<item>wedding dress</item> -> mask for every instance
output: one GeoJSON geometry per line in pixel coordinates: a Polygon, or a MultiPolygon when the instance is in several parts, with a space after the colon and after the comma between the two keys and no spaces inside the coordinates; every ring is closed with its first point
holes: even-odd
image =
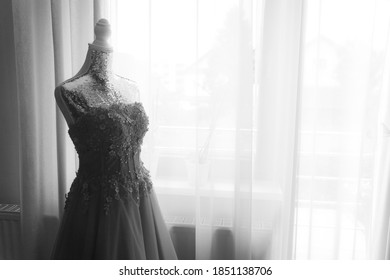
{"type": "Polygon", "coordinates": [[[88,73],[70,81],[62,87],[69,93],[65,97],[70,111],[75,120],[69,127],[68,131],[79,156],[79,167],[66,199],[64,213],[52,254],[52,259],[177,259],[171,239],[160,210],[148,171],[140,158],[141,145],[148,128],[148,119],[142,103],[116,95],[120,90],[132,92],[131,84],[124,84],[112,75],[105,67],[110,54],[102,51],[92,51],[92,64],[88,73]]]}

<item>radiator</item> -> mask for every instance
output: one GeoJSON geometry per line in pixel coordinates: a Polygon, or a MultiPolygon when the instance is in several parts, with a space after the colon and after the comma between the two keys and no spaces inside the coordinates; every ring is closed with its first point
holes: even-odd
{"type": "Polygon", "coordinates": [[[20,206],[11,204],[0,204],[0,259],[20,259],[21,255],[20,240],[21,236],[20,213],[20,206]]]}

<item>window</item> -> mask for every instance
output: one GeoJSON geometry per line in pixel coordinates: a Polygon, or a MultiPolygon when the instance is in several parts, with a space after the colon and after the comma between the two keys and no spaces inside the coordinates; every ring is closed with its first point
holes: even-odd
{"type": "MultiPolygon", "coordinates": [[[[254,53],[253,40],[257,35],[252,32],[253,22],[258,19],[252,15],[252,1],[182,1],[178,0],[160,1],[116,1],[113,41],[116,51],[116,68],[118,73],[137,81],[141,91],[141,99],[145,103],[151,122],[151,127],[145,139],[143,150],[143,159],[150,170],[164,209],[167,215],[188,215],[193,218],[196,183],[204,192],[205,204],[210,194],[210,188],[222,198],[220,206],[224,213],[223,218],[232,219],[230,208],[222,205],[234,203],[234,183],[237,175],[243,181],[252,180],[252,149],[253,135],[258,132],[253,123],[252,109],[254,94],[254,53]],[[170,207],[170,200],[179,196],[182,202],[181,207],[170,207]],[[239,171],[237,172],[237,157],[241,157],[239,171]],[[242,143],[237,142],[238,137],[242,143]]],[[[258,188],[258,197],[263,199],[264,187],[268,189],[271,184],[264,182],[253,186],[258,188]]],[[[268,197],[279,196],[278,190],[269,195],[267,190],[268,197]]]]}

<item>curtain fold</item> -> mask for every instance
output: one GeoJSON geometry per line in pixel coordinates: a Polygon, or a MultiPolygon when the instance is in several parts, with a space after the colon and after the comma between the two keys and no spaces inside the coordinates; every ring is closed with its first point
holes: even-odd
{"type": "Polygon", "coordinates": [[[390,179],[388,173],[390,166],[390,154],[389,147],[390,143],[389,138],[389,130],[384,126],[380,131],[378,143],[379,151],[376,165],[377,169],[376,180],[376,188],[373,199],[373,213],[372,228],[370,238],[371,245],[370,256],[373,259],[390,259],[390,206],[390,187],[389,189],[390,179]]]}
{"type": "MultiPolygon", "coordinates": [[[[76,158],[74,148],[67,134],[67,127],[64,119],[55,102],[54,89],[59,83],[69,78],[78,71],[84,61],[89,42],[93,41],[93,30],[94,22],[93,13],[94,1],[53,1],[42,0],[38,1],[12,1],[14,24],[14,34],[17,72],[17,89],[19,112],[20,161],[21,165],[20,171],[22,242],[22,256],[26,259],[49,259],[51,249],[57,230],[64,203],[64,195],[75,175],[76,158]]],[[[95,13],[102,14],[101,9],[97,8],[95,13]]]]}
{"type": "Polygon", "coordinates": [[[57,202],[56,192],[57,180],[55,140],[56,133],[55,122],[55,103],[53,97],[54,79],[53,56],[53,47],[51,43],[50,3],[46,1],[13,1],[13,7],[17,80],[17,89],[19,109],[20,161],[21,165],[20,176],[21,181],[22,241],[23,257],[28,259],[45,258],[48,253],[53,237],[50,233],[55,233],[55,225],[57,218],[57,202]]]}
{"type": "Polygon", "coordinates": [[[288,259],[292,258],[293,243],[292,238],[293,234],[297,183],[296,176],[298,160],[297,149],[299,142],[300,90],[303,48],[302,39],[304,27],[302,23],[305,16],[304,11],[304,1],[264,1],[263,33],[259,50],[261,54],[258,63],[259,72],[258,81],[260,98],[258,111],[259,154],[259,163],[255,171],[264,178],[280,188],[282,201],[279,216],[275,217],[275,232],[273,240],[273,253],[272,258],[281,259],[288,259]]]}
{"type": "MultiPolygon", "coordinates": [[[[57,85],[64,81],[71,76],[71,56],[70,15],[70,11],[69,2],[65,1],[51,1],[51,9],[53,38],[54,54],[55,80],[55,85],[57,85]]],[[[65,194],[69,183],[67,173],[67,162],[74,162],[74,152],[71,151],[67,152],[67,147],[71,146],[68,144],[67,127],[65,120],[58,106],[56,106],[56,134],[57,139],[58,189],[58,195],[59,217],[63,214],[63,206],[65,203],[65,194]]]]}
{"type": "Polygon", "coordinates": [[[375,259],[390,259],[390,179],[389,175],[390,165],[390,83],[390,46],[389,42],[390,34],[388,34],[386,39],[385,56],[384,54],[385,67],[382,76],[381,98],[378,122],[377,135],[377,151],[375,161],[374,186],[372,209],[372,218],[370,236],[369,240],[370,244],[370,258],[375,259]]]}

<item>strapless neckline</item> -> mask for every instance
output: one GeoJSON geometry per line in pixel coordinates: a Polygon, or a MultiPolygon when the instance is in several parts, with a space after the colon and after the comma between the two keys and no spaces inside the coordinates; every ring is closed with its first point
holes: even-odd
{"type": "Polygon", "coordinates": [[[108,111],[106,112],[110,112],[113,110],[118,109],[122,109],[140,107],[144,110],[142,102],[137,101],[136,102],[128,103],[114,103],[107,106],[94,107],[90,107],[86,112],[82,114],[72,123],[68,126],[68,134],[77,127],[78,124],[86,117],[90,115],[97,115],[101,112],[108,111]]]}

